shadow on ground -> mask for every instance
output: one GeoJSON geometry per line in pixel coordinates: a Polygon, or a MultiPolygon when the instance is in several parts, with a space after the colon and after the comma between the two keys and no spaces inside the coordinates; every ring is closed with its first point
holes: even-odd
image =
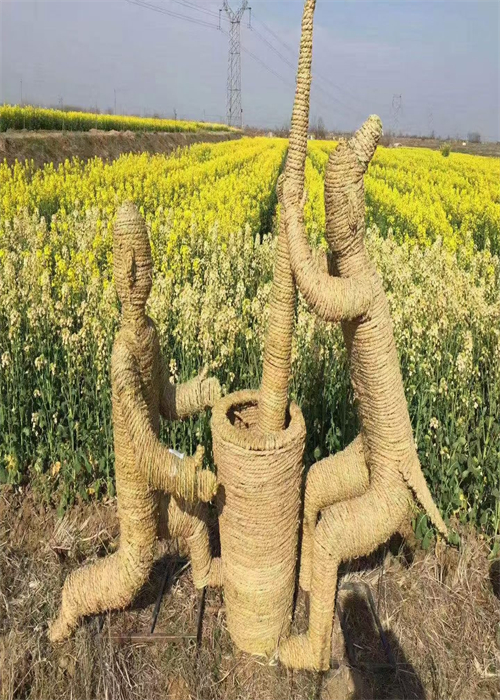
{"type": "Polygon", "coordinates": [[[351,676],[354,689],[351,695],[351,700],[366,700],[370,698],[377,700],[427,700],[427,694],[417,672],[406,656],[395,634],[390,630],[384,630],[381,638],[374,616],[366,599],[360,592],[347,592],[342,598],[339,611],[347,659],[352,670],[351,676]]]}
{"type": "Polygon", "coordinates": [[[493,592],[496,597],[500,599],[500,559],[496,559],[491,563],[490,568],[490,580],[492,587],[493,592]]]}

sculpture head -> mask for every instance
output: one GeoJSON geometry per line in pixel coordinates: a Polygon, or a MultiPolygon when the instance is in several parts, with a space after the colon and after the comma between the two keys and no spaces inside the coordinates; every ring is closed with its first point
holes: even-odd
{"type": "Polygon", "coordinates": [[[118,209],[114,230],[113,240],[114,276],[116,290],[122,305],[122,312],[124,316],[143,314],[152,286],[152,272],[153,268],[150,244],[145,223],[136,206],[128,200],[118,209]]]}
{"type": "Polygon", "coordinates": [[[331,153],[326,171],[325,182],[326,236],[330,248],[335,256],[353,255],[364,247],[365,221],[364,176],[375,151],[382,132],[382,123],[378,116],[372,114],[349,141],[341,139],[337,148],[331,153]]]}

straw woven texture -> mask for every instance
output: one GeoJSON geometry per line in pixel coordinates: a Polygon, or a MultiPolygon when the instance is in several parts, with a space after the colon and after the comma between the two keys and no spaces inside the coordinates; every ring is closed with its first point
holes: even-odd
{"type": "Polygon", "coordinates": [[[159,343],[155,326],[144,312],[151,287],[152,267],[151,254],[146,227],[135,206],[127,202],[117,213],[114,240],[114,271],[116,288],[122,304],[122,327],[114,344],[111,369],[116,479],[120,528],[120,546],[116,553],[70,574],[63,587],[61,611],[48,632],[52,641],[62,640],[72,632],[81,617],[128,606],[148,578],[153,562],[159,515],[159,491],[172,495],[162,501],[162,520],[168,522],[169,535],[186,538],[190,552],[195,583],[199,588],[220,578],[220,562],[212,565],[206,522],[206,508],[198,502],[211,500],[216,490],[215,475],[202,469],[203,449],[199,447],[194,457],[181,459],[170,452],[158,439],[160,412],[169,419],[184,417],[212,405],[221,396],[217,380],[207,379],[205,373],[185,385],[173,386],[168,380],[161,362],[159,343]]]}
{"type": "Polygon", "coordinates": [[[315,465],[308,476],[305,498],[305,514],[300,583],[303,589],[310,590],[310,620],[307,634],[290,638],[280,646],[280,659],[287,667],[323,670],[328,669],[338,567],[342,561],[368,554],[404,526],[410,515],[415,497],[420,502],[440,532],[447,536],[447,529],[433,501],[422,473],[415,448],[394,339],[389,309],[382,282],[367,255],[364,243],[364,176],[383,129],[379,117],[371,116],[349,143],[342,142],[330,156],[325,181],[326,234],[338,278],[333,278],[329,291],[307,261],[310,256],[301,219],[295,211],[286,213],[291,263],[298,285],[312,309],[318,310],[320,295],[342,293],[351,296],[341,304],[324,299],[321,303],[324,309],[329,302],[336,312],[330,318],[343,321],[343,332],[350,359],[351,376],[361,425],[361,436],[346,450],[315,465]],[[359,303],[369,288],[373,296],[367,305],[359,303]],[[300,281],[306,270],[309,277],[303,289],[300,281]]]}
{"type": "MultiPolygon", "coordinates": [[[[291,354],[295,309],[296,291],[290,267],[285,219],[281,216],[273,283],[270,300],[269,322],[265,348],[259,407],[258,425],[263,432],[279,431],[283,429],[288,402],[288,385],[291,369],[291,354]]],[[[313,31],[313,19],[316,0],[306,0],[304,8],[295,100],[292,117],[289,145],[286,164],[278,192],[281,205],[285,199],[300,202],[304,193],[305,164],[307,149],[307,137],[309,122],[309,106],[311,75],[313,31]]]]}
{"type": "MultiPolygon", "coordinates": [[[[293,405],[288,409],[288,384],[290,375],[296,292],[290,266],[285,220],[281,217],[270,307],[270,316],[264,356],[263,377],[260,392],[241,392],[225,398],[214,409],[212,424],[214,454],[220,486],[218,493],[222,558],[222,570],[229,632],[237,646],[248,652],[266,654],[274,651],[280,637],[288,633],[291,617],[297,554],[297,537],[300,503],[300,486],[305,435],[304,421],[299,409],[293,405]]],[[[286,198],[299,202],[303,197],[310,94],[314,0],[305,0],[297,81],[288,154],[284,172],[278,183],[278,197],[282,205],[286,198]]]]}
{"type": "Polygon", "coordinates": [[[294,403],[290,407],[290,419],[286,430],[272,434],[262,434],[257,427],[258,392],[242,391],[224,398],[214,408],[212,422],[215,461],[218,469],[219,490],[217,496],[221,542],[223,580],[228,629],[233,640],[239,648],[250,653],[263,654],[274,652],[280,637],[288,634],[291,619],[297,554],[297,535],[303,449],[305,440],[305,424],[299,408],[294,403]]]}

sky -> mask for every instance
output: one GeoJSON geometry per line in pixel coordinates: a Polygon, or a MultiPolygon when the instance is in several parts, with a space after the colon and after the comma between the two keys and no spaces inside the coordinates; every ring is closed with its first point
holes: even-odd
{"type": "MultiPolygon", "coordinates": [[[[225,121],[229,25],[222,21],[223,33],[218,28],[218,11],[223,3],[201,0],[80,0],[50,1],[0,0],[0,102],[49,105],[72,105],[103,110],[116,108],[118,113],[159,114],[186,119],[225,121]],[[145,7],[143,3],[189,18],[193,21],[145,7]]],[[[353,130],[371,113],[379,114],[386,129],[415,134],[466,138],[469,132],[479,132],[483,140],[500,140],[500,78],[499,74],[500,14],[498,1],[408,0],[318,0],[315,21],[311,121],[321,117],[329,130],[353,130]]],[[[270,129],[289,123],[293,99],[302,9],[302,0],[251,0],[252,29],[248,27],[249,11],[241,22],[243,123],[270,129]]],[[[230,0],[234,10],[242,0],[230,0]]]]}

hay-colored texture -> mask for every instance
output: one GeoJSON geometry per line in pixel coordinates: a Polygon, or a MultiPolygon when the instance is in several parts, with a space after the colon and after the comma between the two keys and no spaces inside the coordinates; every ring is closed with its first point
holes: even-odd
{"type": "Polygon", "coordinates": [[[310,620],[307,634],[286,640],[280,647],[280,659],[287,667],[323,670],[328,669],[338,566],[343,561],[368,554],[402,528],[410,515],[415,498],[424,508],[440,532],[446,536],[447,529],[433,501],[421,470],[414,442],[394,339],[388,304],[381,280],[367,254],[364,243],[364,175],[383,130],[379,117],[371,116],[349,142],[342,141],[330,157],[325,180],[326,234],[337,276],[331,277],[314,269],[304,230],[300,211],[293,204],[286,212],[291,264],[296,280],[310,307],[316,311],[328,309],[332,312],[322,317],[343,321],[343,332],[350,360],[351,376],[361,424],[361,435],[343,452],[320,462],[311,469],[306,485],[304,531],[300,585],[305,590],[310,590],[310,620]]]}
{"type": "MultiPolygon", "coordinates": [[[[281,216],[273,283],[270,300],[269,322],[265,347],[259,408],[258,425],[262,432],[283,431],[288,403],[288,385],[291,368],[291,353],[294,322],[296,292],[290,265],[284,217],[281,216]]],[[[307,137],[309,122],[309,105],[311,78],[313,29],[313,19],[316,0],[306,0],[303,13],[300,51],[288,153],[284,173],[280,181],[278,191],[280,203],[283,204],[283,198],[299,202],[302,198],[304,190],[305,166],[307,151],[307,137]]]]}
{"type": "Polygon", "coordinates": [[[134,205],[126,203],[118,211],[114,239],[114,271],[116,288],[122,304],[122,326],[114,344],[111,369],[116,480],[120,526],[120,546],[116,553],[70,574],[63,587],[61,611],[49,630],[52,642],[62,640],[70,634],[81,617],[128,606],[148,578],[153,562],[159,515],[159,492],[169,495],[161,501],[170,536],[185,538],[190,551],[195,586],[202,587],[218,577],[219,563],[212,565],[207,530],[205,502],[211,500],[216,490],[216,477],[207,470],[201,470],[204,449],[199,447],[194,457],[179,458],[159,441],[160,413],[169,420],[185,417],[213,405],[220,395],[220,387],[216,379],[207,379],[205,373],[183,385],[172,386],[162,364],[158,336],[154,323],[145,315],[145,306],[151,289],[152,269],[151,251],[145,224],[134,205]]]}
{"type": "Polygon", "coordinates": [[[305,440],[305,424],[300,409],[294,404],[290,405],[288,425],[285,430],[272,434],[263,434],[257,427],[258,403],[259,394],[254,391],[242,391],[223,398],[214,408],[212,422],[215,461],[218,471],[219,490],[217,496],[221,544],[222,572],[228,629],[235,644],[241,649],[250,653],[265,654],[274,652],[280,637],[288,635],[291,619],[295,579],[298,519],[303,451],[305,440]]]}
{"type": "MultiPolygon", "coordinates": [[[[233,640],[240,649],[253,653],[266,654],[273,652],[280,638],[288,633],[291,619],[296,563],[297,536],[300,504],[299,494],[305,436],[304,422],[298,407],[290,406],[287,426],[288,384],[290,375],[296,292],[290,266],[285,222],[282,216],[278,241],[263,369],[263,377],[260,392],[240,392],[221,401],[214,411],[212,426],[215,458],[220,486],[218,496],[223,578],[229,631],[233,640]]],[[[288,154],[284,174],[278,181],[278,196],[281,203],[287,198],[299,202],[303,197],[310,94],[314,0],[305,0],[297,81],[288,154]]]]}

